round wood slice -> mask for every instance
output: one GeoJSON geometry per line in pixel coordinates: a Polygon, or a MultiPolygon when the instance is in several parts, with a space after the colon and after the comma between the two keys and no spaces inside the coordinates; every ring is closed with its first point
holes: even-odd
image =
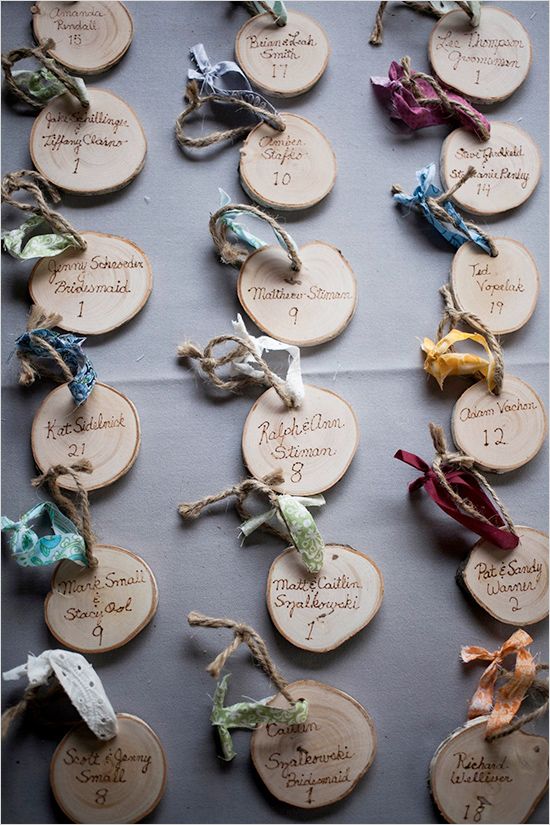
{"type": "Polygon", "coordinates": [[[253,86],[273,96],[293,97],[308,91],[322,76],[327,66],[330,53],[328,38],[320,25],[310,17],[302,13],[290,11],[286,25],[280,28],[269,13],[255,15],[242,26],[237,35],[235,49],[237,61],[253,86]]]}
{"type": "Polygon", "coordinates": [[[303,649],[321,653],[333,650],[364,628],[378,612],[382,601],[384,588],[382,574],[374,562],[367,556],[345,545],[325,545],[325,556],[322,571],[316,574],[308,572],[295,548],[289,548],[275,559],[268,574],[266,599],[271,619],[281,634],[294,645],[303,649]]]}
{"type": "Polygon", "coordinates": [[[482,7],[480,25],[474,28],[462,10],[451,11],[440,19],[435,26],[430,37],[428,50],[430,62],[436,75],[447,86],[475,101],[490,104],[503,100],[508,97],[522,84],[530,70],[532,55],[531,43],[526,29],[513,15],[490,2],[482,7]]]}
{"type": "Polygon", "coordinates": [[[55,46],[50,53],[59,63],[78,74],[95,74],[103,72],[118,62],[127,51],[133,39],[133,21],[128,11],[122,2],[95,2],[35,2],[31,10],[34,36],[39,43],[50,38],[54,40],[55,46]]]}
{"type": "MultiPolygon", "coordinates": [[[[93,472],[80,474],[79,478],[84,488],[89,491],[112,483],[126,473],[136,460],[140,444],[140,426],[137,411],[132,402],[120,392],[105,384],[97,383],[87,401],[76,408],[66,383],[56,388],[43,400],[34,418],[31,433],[31,443],[34,460],[43,473],[56,464],[69,465],[80,459],[87,459],[93,464],[93,472]]],[[[76,486],[71,476],[60,476],[59,483],[62,488],[75,490],[76,486]]]]}
{"type": "Polygon", "coordinates": [[[84,722],[72,730],[62,739],[54,753],[50,766],[50,782],[56,802],[70,821],[76,823],[138,823],[158,805],[164,793],[166,783],[167,765],[166,756],[158,736],[146,723],[137,717],[126,713],[117,713],[118,731],[116,737],[108,741],[98,740],[84,722]]]}
{"type": "Polygon", "coordinates": [[[516,530],[520,538],[520,544],[514,550],[504,551],[483,538],[473,547],[466,561],[458,571],[459,580],[475,600],[482,607],[493,617],[504,623],[523,626],[533,624],[545,619],[548,615],[549,541],[547,534],[532,528],[516,525],[516,530]]]}
{"type": "Polygon", "coordinates": [[[323,492],[333,486],[346,472],[358,447],[359,431],[357,419],[351,406],[339,396],[331,391],[306,384],[304,401],[299,409],[288,409],[272,387],[266,391],[254,404],[245,421],[242,439],[242,447],[245,464],[254,477],[261,479],[276,470],[281,470],[285,481],[274,489],[280,492],[296,495],[312,495],[323,492]]]}
{"type": "MultiPolygon", "coordinates": [[[[255,767],[268,790],[279,800],[297,807],[311,809],[335,803],[349,794],[372,764],[376,751],[377,740],[374,722],[366,710],[354,699],[342,691],[313,680],[300,680],[289,685],[288,690],[294,700],[307,699],[309,707],[307,722],[291,725],[269,723],[254,730],[251,739],[251,756],[255,767]]],[[[267,704],[273,707],[288,707],[288,701],[278,693],[267,704]]]]}
{"type": "Polygon", "coordinates": [[[317,127],[303,117],[288,113],[279,113],[287,127],[282,133],[264,122],[257,125],[247,137],[240,151],[240,173],[241,183],[246,193],[254,200],[262,205],[288,211],[305,209],[321,201],[334,187],[337,169],[336,158],[329,142],[317,127]]]}
{"type": "Polygon", "coordinates": [[[548,785],[548,740],[542,737],[516,731],[503,738],[488,742],[484,738],[487,716],[472,721],[455,731],[441,743],[432,760],[430,768],[430,784],[436,806],[447,823],[522,823],[527,821],[543,795],[548,785]]]}
{"type": "Polygon", "coordinates": [[[83,568],[68,560],[63,561],[56,567],[51,584],[51,591],[45,600],[45,621],[50,631],[62,645],[82,653],[103,653],[122,646],[135,637],[151,620],[157,610],[158,592],[156,581],[150,568],[140,557],[123,548],[107,545],[96,545],[92,550],[99,563],[95,568],[83,568]]]}
{"type": "Polygon", "coordinates": [[[97,88],[89,88],[90,108],[84,109],[74,97],[68,94],[56,98],[46,105],[35,119],[30,136],[30,154],[36,169],[53,184],[66,191],[84,195],[107,193],[123,188],[135,178],[144,165],[147,148],[146,137],[135,113],[126,102],[111,92],[97,88]]]}
{"type": "Polygon", "coordinates": [[[441,179],[445,188],[449,188],[457,182],[471,165],[475,167],[476,175],[468,180],[453,194],[452,199],[456,204],[474,214],[491,215],[502,213],[521,205],[532,195],[539,181],[541,172],[541,162],[539,150],[532,138],[515,124],[494,120],[491,124],[491,136],[489,141],[481,143],[473,133],[463,128],[456,129],[446,138],[442,146],[440,168],[441,179]]]}
{"type": "Polygon", "coordinates": [[[454,407],[451,424],[454,442],[465,454],[472,456],[480,467],[498,473],[511,471],[529,462],[539,451],[545,439],[547,430],[547,415],[540,398],[528,384],[514,376],[505,375],[501,394],[497,396],[490,393],[484,380],[480,381],[466,390],[459,399],[454,407]]]}
{"type": "Polygon", "coordinates": [[[298,252],[303,265],[299,272],[293,271],[287,253],[280,246],[266,246],[255,251],[246,259],[241,268],[237,285],[238,297],[245,311],[259,328],[276,339],[303,347],[316,345],[332,339],[339,335],[349,323],[355,311],[357,299],[356,280],[351,267],[337,248],[325,242],[314,241],[301,247],[298,252]]]}
{"type": "Polygon", "coordinates": [[[144,307],[152,288],[152,276],[150,263],[144,252],[127,239],[108,234],[93,232],[80,232],[88,244],[86,251],[68,250],[58,256],[40,259],[33,268],[29,282],[29,289],[33,302],[48,311],[60,313],[63,319],[56,325],[62,329],[85,335],[107,333],[117,328],[135,316],[144,307]]]}
{"type": "Polygon", "coordinates": [[[465,243],[458,250],[453,259],[451,273],[452,290],[460,309],[475,314],[494,334],[506,334],[521,328],[531,317],[538,299],[540,283],[539,273],[534,259],[526,247],[518,241],[503,237],[493,238],[498,250],[498,257],[492,257],[482,252],[474,242],[465,243]]]}

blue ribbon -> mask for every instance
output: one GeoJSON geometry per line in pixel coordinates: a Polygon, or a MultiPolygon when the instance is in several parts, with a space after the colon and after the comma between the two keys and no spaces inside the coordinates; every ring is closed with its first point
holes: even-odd
{"type": "Polygon", "coordinates": [[[454,247],[458,248],[468,241],[472,241],[486,252],[491,254],[491,250],[487,241],[477,230],[468,226],[450,201],[441,202],[440,205],[450,217],[456,221],[460,229],[465,235],[461,235],[453,226],[444,224],[434,216],[427,202],[428,198],[438,197],[442,192],[434,183],[436,172],[435,164],[431,163],[416,173],[418,185],[411,196],[403,193],[396,193],[392,196],[400,204],[411,207],[415,206],[419,207],[427,221],[454,247]]]}
{"type": "MultiPolygon", "coordinates": [[[[276,24],[282,26],[286,25],[288,17],[286,8],[284,4],[283,0],[267,0],[267,3],[276,17],[276,24]]],[[[261,3],[252,0],[251,4],[257,12],[258,14],[262,14],[266,12],[266,10],[261,3]]]]}
{"type": "MultiPolygon", "coordinates": [[[[228,226],[238,239],[251,248],[256,250],[269,245],[246,229],[244,225],[237,220],[241,216],[262,221],[262,217],[237,209],[227,212],[221,216],[220,221],[228,226]]],[[[232,202],[230,197],[223,189],[219,188],[219,209],[232,202]]],[[[287,252],[287,245],[277,230],[269,225],[273,231],[280,246],[287,252]]],[[[297,247],[294,240],[288,235],[296,251],[297,247]]]]}
{"type": "Polygon", "coordinates": [[[191,47],[190,54],[198,69],[188,69],[188,79],[197,81],[200,85],[200,94],[213,93],[242,100],[247,103],[266,110],[266,115],[264,119],[269,120],[268,114],[278,115],[277,111],[267,99],[252,89],[250,82],[239,66],[234,61],[221,61],[212,66],[202,42],[191,47]]]}
{"type": "Polygon", "coordinates": [[[3,515],[0,519],[1,531],[6,533],[10,548],[17,563],[22,567],[50,565],[64,559],[68,559],[82,566],[88,566],[84,540],[71,520],[64,516],[55,504],[48,502],[43,502],[35,506],[22,516],[19,521],[13,521],[3,515]],[[39,537],[29,524],[43,514],[47,516],[53,530],[53,535],[39,537]]]}
{"type": "Polygon", "coordinates": [[[23,334],[16,341],[17,350],[38,359],[52,359],[51,354],[47,348],[41,346],[34,340],[39,337],[52,346],[61,357],[73,375],[73,379],[67,384],[76,405],[79,406],[87,400],[97,380],[97,374],[92,364],[82,350],[82,343],[86,340],[70,333],[66,334],[61,334],[49,329],[34,329],[23,334]]]}

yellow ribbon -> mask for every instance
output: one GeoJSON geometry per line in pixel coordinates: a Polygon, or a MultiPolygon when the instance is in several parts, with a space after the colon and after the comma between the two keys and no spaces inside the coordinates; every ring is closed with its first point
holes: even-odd
{"type": "Polygon", "coordinates": [[[427,337],[422,340],[422,349],[426,356],[423,369],[437,379],[440,389],[448,375],[464,375],[481,374],[487,381],[490,392],[494,387],[494,376],[495,364],[493,355],[484,336],[478,333],[466,333],[453,329],[436,343],[427,337]],[[468,353],[458,353],[450,350],[457,341],[473,340],[484,348],[490,358],[488,359],[468,353]]]}
{"type": "Polygon", "coordinates": [[[468,719],[490,714],[485,734],[486,737],[496,733],[509,724],[519,709],[524,698],[536,675],[536,669],[533,656],[527,648],[534,640],[522,629],[515,632],[497,651],[490,652],[484,648],[476,646],[466,646],[461,649],[461,657],[464,662],[478,660],[491,662],[480,678],[478,687],[469,704],[468,719]],[[496,683],[503,660],[509,655],[516,653],[516,661],[513,676],[495,693],[496,683]]]}

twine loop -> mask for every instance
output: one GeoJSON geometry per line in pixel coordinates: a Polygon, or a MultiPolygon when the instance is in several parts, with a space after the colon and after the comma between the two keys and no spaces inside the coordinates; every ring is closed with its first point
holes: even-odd
{"type": "Polygon", "coordinates": [[[461,322],[477,330],[486,338],[487,344],[494,360],[493,391],[496,395],[501,394],[504,377],[504,362],[502,349],[497,338],[489,328],[475,314],[460,309],[457,305],[451,287],[445,284],[439,290],[444,300],[444,311],[436,333],[436,340],[441,340],[448,325],[450,330],[454,325],[461,322]]]}
{"type": "Polygon", "coordinates": [[[273,388],[289,410],[295,408],[296,402],[292,395],[287,391],[281,379],[271,370],[266,362],[257,352],[253,345],[244,339],[235,335],[223,335],[211,339],[202,351],[193,343],[187,342],[179,346],[177,352],[178,356],[182,358],[190,358],[198,361],[202,370],[213,385],[218,388],[237,392],[249,385],[267,385],[273,388]],[[255,363],[261,371],[261,376],[257,377],[249,374],[242,374],[221,378],[217,373],[218,369],[233,363],[240,363],[245,355],[251,355],[255,363]],[[218,357],[214,356],[214,348],[227,343],[235,343],[234,347],[225,354],[218,357]]]}
{"type": "Polygon", "coordinates": [[[187,85],[185,95],[188,105],[176,120],[176,139],[182,148],[193,148],[200,149],[227,140],[243,137],[253,130],[258,125],[254,123],[225,130],[216,131],[200,137],[192,138],[187,135],[184,130],[184,123],[192,114],[208,102],[229,103],[261,117],[266,122],[274,129],[281,132],[286,129],[286,125],[280,116],[238,97],[214,93],[201,96],[196,80],[190,80],[187,85]]]}
{"type": "Polygon", "coordinates": [[[32,485],[37,488],[44,485],[48,486],[51,497],[60,510],[74,523],[84,539],[86,556],[89,568],[95,568],[98,564],[98,560],[93,554],[93,548],[97,540],[92,529],[88,492],[83,486],[78,473],[85,473],[89,474],[93,472],[93,466],[89,460],[82,459],[68,466],[59,464],[52,466],[46,471],[32,480],[32,485]],[[62,493],[59,482],[59,476],[70,475],[77,487],[76,494],[76,505],[69,496],[62,493]]]}
{"type": "Polygon", "coordinates": [[[220,257],[224,262],[234,266],[241,266],[248,257],[249,253],[241,247],[230,242],[227,238],[229,227],[223,217],[228,214],[236,211],[250,214],[266,222],[283,241],[291,264],[291,269],[298,273],[302,267],[302,262],[297,252],[296,247],[290,236],[282,226],[272,217],[264,211],[252,205],[230,203],[223,206],[211,215],[209,222],[209,230],[220,257]]]}
{"type": "Polygon", "coordinates": [[[286,14],[278,15],[273,6],[264,0],[255,0],[255,2],[244,2],[250,14],[257,15],[258,11],[257,7],[260,7],[272,17],[277,26],[284,27],[287,22],[286,14]]]}
{"type": "Polygon", "coordinates": [[[21,47],[2,55],[1,60],[6,82],[13,94],[34,108],[43,108],[45,103],[38,101],[19,87],[12,73],[13,66],[20,60],[32,57],[39,61],[79,102],[83,108],[89,108],[89,101],[81,88],[72,76],[65,72],[48,54],[55,46],[55,42],[50,38],[33,48],[21,47]]]}
{"type": "MultiPolygon", "coordinates": [[[[58,324],[62,316],[56,312],[49,313],[38,305],[34,305],[27,319],[27,332],[39,329],[51,329],[58,324]]],[[[39,369],[31,354],[18,349],[17,354],[20,364],[19,384],[26,386],[32,385],[38,376],[45,372],[44,368],[39,369]]],[[[33,344],[48,351],[49,356],[53,359],[60,370],[64,379],[68,384],[72,381],[74,376],[61,356],[49,342],[38,336],[30,334],[30,338],[33,344]]]]}
{"type": "MultiPolygon", "coordinates": [[[[385,9],[388,4],[387,1],[380,2],[377,10],[373,27],[369,40],[370,45],[381,45],[383,41],[383,17],[385,9]]],[[[404,5],[418,12],[438,18],[442,17],[446,13],[439,10],[431,2],[416,2],[416,0],[404,0],[404,5]]],[[[477,26],[476,14],[469,3],[462,0],[456,0],[456,5],[466,13],[470,20],[472,26],[477,26]]]]}
{"type": "MultiPolygon", "coordinates": [[[[517,719],[507,725],[499,731],[488,735],[486,740],[489,742],[505,737],[542,717],[548,712],[549,700],[549,682],[548,678],[539,678],[535,677],[527,691],[527,696],[541,702],[540,705],[531,711],[517,717],[517,719]]],[[[514,677],[514,673],[499,666],[499,672],[502,677],[508,681],[514,677]]],[[[550,666],[546,663],[538,663],[534,669],[537,673],[543,670],[548,670],[550,666]]]]}
{"type": "Polygon", "coordinates": [[[442,427],[430,422],[429,428],[436,454],[432,463],[432,468],[438,482],[448,495],[461,510],[477,520],[494,527],[493,522],[480,512],[473,503],[456,492],[446,478],[445,467],[453,466],[465,469],[473,475],[481,487],[486,490],[498,506],[506,526],[510,533],[517,537],[517,532],[511,517],[503,503],[487,480],[475,467],[475,459],[461,452],[448,452],[445,436],[442,427]]]}
{"type": "Polygon", "coordinates": [[[289,684],[279,671],[269,654],[264,640],[251,626],[233,620],[229,618],[214,618],[192,611],[188,616],[188,622],[191,627],[224,628],[232,630],[234,636],[233,640],[206,668],[207,672],[214,678],[218,678],[228,659],[243,643],[247,645],[253,657],[289,703],[296,704],[294,700],[287,689],[289,684]]]}
{"type": "Polygon", "coordinates": [[[46,202],[45,196],[54,203],[58,203],[61,199],[58,190],[38,172],[27,170],[21,170],[16,172],[7,173],[2,179],[1,188],[1,201],[19,209],[24,212],[31,212],[42,217],[56,232],[69,234],[73,238],[75,246],[81,250],[86,250],[87,244],[84,239],[61,214],[49,208],[46,202]],[[26,191],[34,198],[34,203],[26,203],[15,199],[12,194],[18,191],[26,191]]]}

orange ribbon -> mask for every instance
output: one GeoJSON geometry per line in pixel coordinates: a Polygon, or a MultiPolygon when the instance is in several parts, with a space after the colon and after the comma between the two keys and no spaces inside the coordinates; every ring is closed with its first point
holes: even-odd
{"type": "Polygon", "coordinates": [[[466,646],[461,649],[461,657],[464,662],[479,660],[491,662],[480,678],[478,687],[469,704],[468,719],[490,714],[485,734],[486,738],[498,732],[510,722],[519,709],[524,698],[536,675],[534,658],[527,648],[534,640],[522,629],[515,632],[497,651],[490,652],[484,648],[476,646],[466,646]],[[515,669],[510,679],[495,694],[496,682],[504,659],[515,652],[516,656],[515,669]]]}

